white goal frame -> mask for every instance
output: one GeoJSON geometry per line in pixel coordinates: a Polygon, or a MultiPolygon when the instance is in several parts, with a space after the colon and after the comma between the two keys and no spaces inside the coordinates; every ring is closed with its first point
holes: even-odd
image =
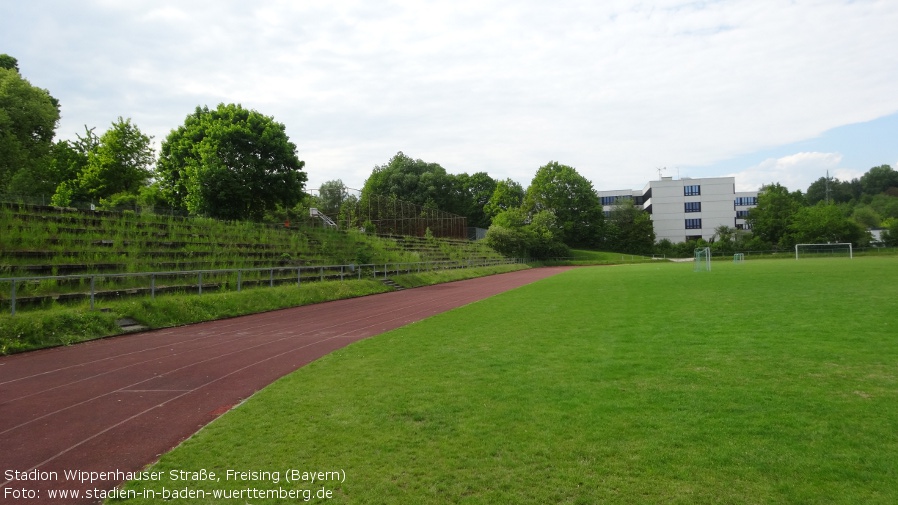
{"type": "Polygon", "coordinates": [[[696,248],[694,251],[694,272],[711,271],[711,252],[710,247],[705,247],[703,248],[696,248]]]}
{"type": "Polygon", "coordinates": [[[733,258],[733,262],[736,263],[743,263],[745,258],[744,257],[744,253],[735,253],[733,258]]]}
{"type": "Polygon", "coordinates": [[[805,247],[816,247],[821,249],[828,248],[832,248],[832,250],[837,250],[839,246],[843,247],[847,247],[848,255],[848,259],[853,259],[853,247],[851,243],[807,243],[803,244],[795,244],[795,259],[798,260],[800,255],[800,248],[805,247]]]}

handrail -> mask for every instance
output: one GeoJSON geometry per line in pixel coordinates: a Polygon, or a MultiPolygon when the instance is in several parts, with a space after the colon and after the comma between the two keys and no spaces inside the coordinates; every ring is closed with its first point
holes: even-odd
{"type": "MultiPolygon", "coordinates": [[[[17,284],[55,280],[73,281],[90,280],[90,309],[94,309],[95,298],[98,293],[96,285],[97,278],[149,278],[149,291],[151,298],[155,298],[157,287],[155,282],[157,277],[196,277],[197,294],[202,294],[203,286],[203,276],[237,274],[236,286],[238,292],[241,291],[244,273],[255,272],[269,272],[269,287],[274,287],[274,272],[296,272],[296,285],[301,285],[302,281],[323,281],[325,277],[343,280],[349,275],[361,279],[363,270],[370,270],[373,278],[386,277],[391,273],[405,273],[448,269],[467,268],[505,264],[522,263],[523,260],[516,258],[486,259],[482,258],[477,260],[453,260],[356,264],[277,266],[267,267],[140,272],[83,274],[44,276],[0,277],[0,282],[10,282],[10,304],[11,316],[16,314],[17,284]],[[311,275],[303,276],[303,272],[315,272],[311,275]]],[[[129,290],[146,289],[148,288],[124,288],[129,290]]]]}

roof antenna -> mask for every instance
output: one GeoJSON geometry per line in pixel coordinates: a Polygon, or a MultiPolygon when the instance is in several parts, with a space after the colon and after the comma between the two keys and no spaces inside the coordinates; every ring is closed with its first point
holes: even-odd
{"type": "Polygon", "coordinates": [[[663,180],[662,172],[666,170],[666,167],[660,167],[656,169],[658,172],[659,176],[659,180],[663,180]]]}

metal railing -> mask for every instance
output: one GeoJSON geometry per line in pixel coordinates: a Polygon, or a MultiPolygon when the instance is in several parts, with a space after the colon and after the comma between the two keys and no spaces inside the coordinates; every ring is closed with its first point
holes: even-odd
{"type": "Polygon", "coordinates": [[[292,283],[298,286],[305,282],[370,278],[376,279],[415,272],[467,268],[523,263],[522,259],[514,258],[454,261],[450,260],[396,263],[357,264],[221,269],[124,273],[106,273],[48,276],[8,277],[0,278],[0,283],[6,282],[10,284],[8,301],[11,315],[15,315],[17,302],[58,301],[89,299],[91,311],[95,308],[96,300],[129,296],[149,295],[152,300],[158,294],[168,292],[195,293],[200,295],[205,291],[233,289],[239,292],[248,285],[272,287],[292,283]],[[18,294],[23,289],[31,294],[23,297],[18,294]],[[58,288],[68,286],[69,290],[58,288]]]}

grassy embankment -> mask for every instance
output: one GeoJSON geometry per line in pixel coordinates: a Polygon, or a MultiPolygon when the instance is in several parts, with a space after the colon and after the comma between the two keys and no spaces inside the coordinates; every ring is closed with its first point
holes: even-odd
{"type": "MultiPolygon", "coordinates": [[[[298,287],[296,271],[241,271],[242,290],[237,293],[237,272],[203,274],[203,295],[197,294],[197,275],[160,277],[155,280],[156,296],[152,299],[148,291],[150,277],[103,277],[107,273],[269,268],[320,265],[457,261],[461,262],[500,258],[495,251],[468,241],[428,240],[411,237],[382,238],[355,232],[341,232],[293,224],[290,228],[239,222],[230,223],[206,219],[186,219],[150,214],[82,212],[48,208],[1,206],[0,211],[0,354],[71,343],[122,333],[116,320],[131,319],[150,328],[192,323],[341,298],[379,293],[389,289],[365,271],[360,280],[312,282],[317,276],[313,270],[298,287]],[[106,290],[107,296],[99,296],[92,311],[84,294],[91,284],[88,279],[50,279],[16,284],[17,314],[10,316],[11,283],[2,278],[96,273],[96,291],[106,290]],[[274,281],[292,284],[271,288],[248,289],[269,284],[273,275],[274,281]],[[75,300],[61,301],[75,293],[75,300]]],[[[444,275],[437,272],[422,275],[408,285],[430,283],[444,275]]],[[[456,275],[486,275],[508,269],[493,267],[456,275]]]]}

